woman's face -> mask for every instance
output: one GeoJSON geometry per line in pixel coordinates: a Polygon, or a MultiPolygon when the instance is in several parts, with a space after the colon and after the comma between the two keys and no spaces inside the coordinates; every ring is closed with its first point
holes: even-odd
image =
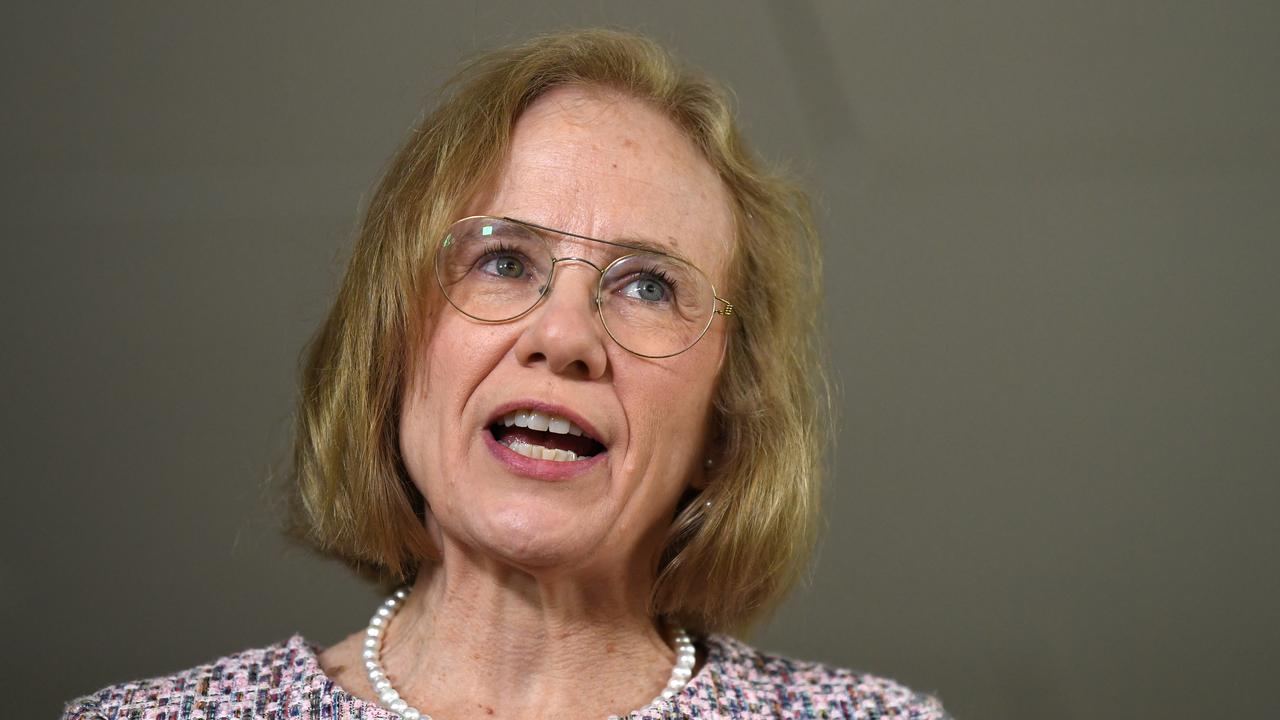
{"type": "MultiPolygon", "coordinates": [[[[613,341],[601,326],[593,299],[599,274],[587,264],[570,262],[558,265],[550,294],[528,315],[502,324],[481,324],[456,311],[436,293],[431,325],[415,379],[403,400],[400,441],[405,466],[430,505],[429,527],[438,540],[530,572],[571,571],[622,572],[645,578],[683,490],[701,484],[713,389],[725,350],[724,318],[717,318],[701,341],[679,356],[651,360],[631,354],[613,341]],[[562,430],[568,419],[599,443],[594,457],[575,461],[533,460],[509,448],[513,432],[526,440],[556,445],[555,433],[508,430],[503,417],[518,410],[538,410],[562,430]]],[[[516,123],[506,164],[492,190],[471,204],[466,214],[505,216],[600,239],[647,241],[692,262],[722,289],[734,233],[729,197],[718,176],[679,129],[657,111],[636,100],[605,91],[563,87],[536,99],[516,123]]],[[[625,250],[550,234],[555,257],[582,257],[602,267],[625,250]]]]}

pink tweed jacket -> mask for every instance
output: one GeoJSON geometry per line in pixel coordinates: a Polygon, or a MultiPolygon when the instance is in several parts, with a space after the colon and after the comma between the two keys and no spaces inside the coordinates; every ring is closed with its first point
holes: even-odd
{"type": "MultiPolygon", "coordinates": [[[[247,650],[171,676],[111,686],[68,703],[62,720],[398,720],[398,715],[344,691],[319,667],[316,648],[297,635],[283,643],[247,650]]],[[[937,700],[887,679],[763,653],[728,636],[712,635],[704,641],[709,653],[704,667],[673,700],[655,702],[626,716],[630,720],[672,720],[679,718],[758,720],[816,718],[854,720],[941,720],[949,718],[937,700]]]]}

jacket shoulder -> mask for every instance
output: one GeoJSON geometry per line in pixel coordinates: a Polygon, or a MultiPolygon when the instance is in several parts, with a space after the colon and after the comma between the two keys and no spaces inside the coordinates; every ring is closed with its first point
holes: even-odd
{"type": "Polygon", "coordinates": [[[817,662],[798,660],[781,655],[762,651],[727,636],[713,636],[709,641],[718,657],[717,670],[722,676],[721,693],[730,696],[730,707],[736,706],[747,717],[769,717],[919,720],[952,720],[935,695],[917,691],[893,679],[817,662]]]}
{"type": "Polygon", "coordinates": [[[310,647],[299,635],[286,641],[260,648],[249,649],[170,675],[112,685],[66,703],[62,720],[111,720],[116,718],[182,720],[198,718],[261,718],[288,717],[287,711],[310,695],[314,681],[323,678],[310,647]]]}

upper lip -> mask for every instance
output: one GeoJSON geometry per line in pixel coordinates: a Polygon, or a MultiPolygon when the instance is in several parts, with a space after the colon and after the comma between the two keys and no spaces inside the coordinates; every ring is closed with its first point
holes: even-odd
{"type": "Polygon", "coordinates": [[[609,444],[609,439],[602,435],[595,425],[574,411],[564,406],[544,401],[529,399],[521,399],[504,403],[495,408],[486,423],[486,428],[500,422],[506,414],[519,410],[530,410],[555,415],[566,419],[575,424],[594,440],[607,448],[609,444]]]}

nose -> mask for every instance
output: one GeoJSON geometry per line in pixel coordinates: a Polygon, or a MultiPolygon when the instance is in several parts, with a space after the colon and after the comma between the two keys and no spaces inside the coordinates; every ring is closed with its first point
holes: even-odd
{"type": "Polygon", "coordinates": [[[574,258],[567,258],[558,262],[552,278],[552,286],[541,302],[528,317],[514,349],[521,364],[532,365],[544,361],[553,373],[570,375],[580,379],[597,379],[604,375],[608,363],[606,347],[608,340],[597,318],[596,293],[599,272],[591,262],[574,258]]]}

